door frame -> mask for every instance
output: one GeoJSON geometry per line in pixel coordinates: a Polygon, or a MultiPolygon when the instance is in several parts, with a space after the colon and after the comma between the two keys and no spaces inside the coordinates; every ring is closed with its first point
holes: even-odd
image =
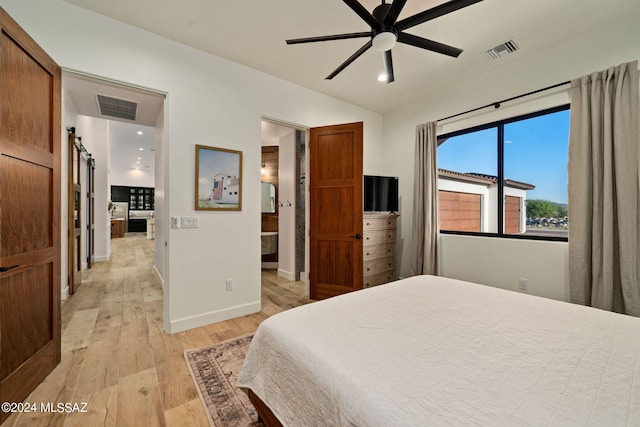
{"type": "MultiPolygon", "coordinates": [[[[304,248],[304,270],[300,275],[300,279],[304,284],[305,297],[309,297],[311,293],[309,275],[311,262],[310,257],[311,250],[310,247],[310,189],[308,175],[310,168],[310,149],[309,151],[311,126],[302,125],[297,123],[291,122],[265,115],[261,115],[260,121],[265,121],[284,126],[303,132],[305,140],[305,172],[304,185],[306,198],[304,206],[305,212],[305,224],[304,235],[305,241],[304,248]]],[[[259,145],[257,150],[261,150],[261,145],[259,145]]],[[[363,126],[364,131],[364,121],[362,121],[363,126]]],[[[337,123],[341,125],[346,123],[337,123]]],[[[327,126],[332,126],[332,124],[328,124],[327,126]]],[[[318,128],[323,126],[314,126],[318,128]]],[[[363,167],[364,165],[364,157],[363,159],[363,167]]]]}

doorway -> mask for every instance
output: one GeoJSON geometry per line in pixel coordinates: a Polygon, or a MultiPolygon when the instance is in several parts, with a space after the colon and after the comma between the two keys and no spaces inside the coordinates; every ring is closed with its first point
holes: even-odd
{"type": "MultiPolygon", "coordinates": [[[[117,179],[123,174],[129,174],[128,179],[132,179],[132,187],[147,187],[152,194],[154,188],[164,195],[165,164],[164,112],[165,94],[160,92],[134,86],[71,70],[64,70],[62,76],[63,110],[63,128],[73,129],[91,155],[92,173],[81,173],[79,181],[80,191],[80,208],[85,213],[80,216],[83,226],[77,247],[82,249],[83,268],[88,268],[92,262],[108,261],[111,251],[112,217],[114,213],[111,192],[112,184],[118,184],[117,179]],[[121,141],[129,150],[121,155],[114,156],[109,148],[113,141],[121,141]],[[94,207],[91,219],[87,215],[92,203],[94,207]],[[93,250],[94,256],[87,255],[93,250]],[[88,225],[93,220],[93,226],[88,225]]],[[[165,216],[162,212],[165,207],[164,198],[154,198],[153,222],[156,272],[162,280],[165,254],[163,225],[165,216]]],[[[73,195],[70,188],[66,194],[64,190],[71,187],[63,185],[63,200],[73,195]]],[[[63,154],[63,168],[68,168],[73,160],[64,161],[67,154],[63,154]]],[[[63,215],[71,219],[74,212],[70,207],[63,215]]],[[[68,268],[71,273],[71,263],[62,266],[68,268]]]]}
{"type": "Polygon", "coordinates": [[[261,141],[262,151],[261,174],[262,208],[261,217],[262,269],[275,269],[278,276],[293,281],[301,280],[306,283],[306,206],[306,149],[307,133],[305,128],[269,119],[263,119],[261,123],[261,141]]]}

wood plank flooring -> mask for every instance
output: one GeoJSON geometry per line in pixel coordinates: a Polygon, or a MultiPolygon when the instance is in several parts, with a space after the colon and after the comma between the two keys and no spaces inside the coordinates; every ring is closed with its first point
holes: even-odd
{"type": "Polygon", "coordinates": [[[183,356],[184,350],[201,347],[255,331],[262,321],[275,313],[307,303],[302,282],[290,282],[277,276],[274,270],[262,272],[262,312],[170,335],[163,333],[163,292],[153,268],[153,240],[147,240],[145,233],[133,233],[111,241],[111,261],[94,264],[92,269],[83,271],[82,286],[62,304],[62,362],[28,398],[25,402],[86,403],[86,413],[72,413],[32,412],[12,415],[2,426],[209,426],[208,421],[183,356]]]}

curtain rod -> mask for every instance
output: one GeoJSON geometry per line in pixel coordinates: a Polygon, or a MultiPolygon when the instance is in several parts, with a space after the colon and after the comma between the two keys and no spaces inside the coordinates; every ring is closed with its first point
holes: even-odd
{"type": "Polygon", "coordinates": [[[536,90],[509,98],[482,106],[478,107],[437,120],[439,122],[460,116],[480,110],[489,107],[500,108],[501,104],[507,102],[524,97],[565,85],[570,84],[572,81],[564,81],[566,82],[559,83],[540,89],[536,90]]]}

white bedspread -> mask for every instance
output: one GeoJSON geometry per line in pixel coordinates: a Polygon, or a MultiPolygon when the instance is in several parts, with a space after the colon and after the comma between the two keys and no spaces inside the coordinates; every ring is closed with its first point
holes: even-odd
{"type": "Polygon", "coordinates": [[[237,386],[253,390],[272,410],[285,426],[437,426],[441,425],[504,426],[640,426],[640,319],[571,304],[440,277],[419,276],[306,305],[272,316],[261,324],[254,338],[237,386]]]}

